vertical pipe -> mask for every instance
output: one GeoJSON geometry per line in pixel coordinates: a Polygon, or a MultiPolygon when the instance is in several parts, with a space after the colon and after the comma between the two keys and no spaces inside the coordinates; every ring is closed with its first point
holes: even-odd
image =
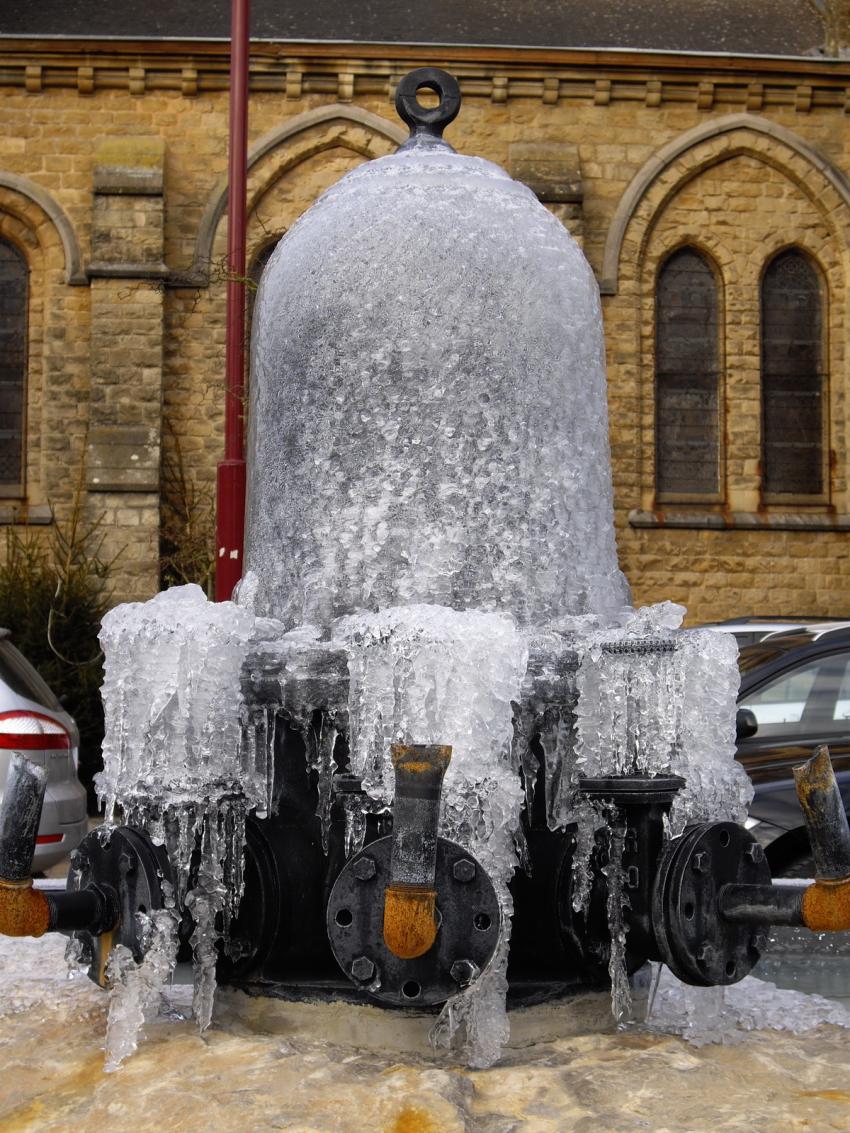
{"type": "Polygon", "coordinates": [[[798,795],[803,812],[815,863],[815,877],[820,880],[840,880],[850,876],[850,827],[832,765],[828,747],[822,744],[806,763],[793,768],[798,795]]]}
{"type": "Polygon", "coordinates": [[[30,879],[48,773],[44,769],[16,752],[11,758],[0,808],[0,879],[7,882],[19,883],[30,879]]]}
{"type": "Polygon", "coordinates": [[[228,600],[242,574],[243,558],[246,473],[244,450],[245,293],[246,251],[246,170],[250,0],[232,0],[228,191],[228,267],[226,335],[225,416],[225,453],[217,471],[216,544],[216,601],[228,600]]]}

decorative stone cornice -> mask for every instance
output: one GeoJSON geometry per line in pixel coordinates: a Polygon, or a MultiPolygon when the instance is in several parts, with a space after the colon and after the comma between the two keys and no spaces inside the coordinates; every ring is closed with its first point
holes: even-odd
{"type": "MultiPolygon", "coordinates": [[[[820,58],[800,59],[601,50],[477,47],[413,47],[394,45],[254,42],[251,51],[250,82],[251,92],[274,92],[291,101],[319,93],[338,103],[378,94],[393,100],[398,79],[411,68],[440,62],[457,74],[465,98],[485,98],[499,104],[514,99],[534,99],[552,107],[563,101],[605,106],[629,100],[652,108],[674,104],[693,105],[702,110],[760,110],[783,106],[802,114],[850,107],[850,60],[820,58]]],[[[139,97],[147,92],[175,91],[186,97],[228,89],[228,44],[217,42],[24,40],[0,37],[0,86],[37,94],[57,89],[76,89],[82,97],[104,90],[123,90],[139,97]]]]}

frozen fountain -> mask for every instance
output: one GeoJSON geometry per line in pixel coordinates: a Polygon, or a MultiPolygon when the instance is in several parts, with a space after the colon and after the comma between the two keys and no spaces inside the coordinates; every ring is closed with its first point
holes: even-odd
{"type": "MultiPolygon", "coordinates": [[[[458,1045],[471,1066],[494,1063],[508,1034],[507,1006],[610,985],[616,1018],[628,1015],[629,976],[648,960],[663,962],[687,985],[724,986],[742,980],[758,961],[769,923],[823,925],[822,905],[850,868],[850,835],[828,811],[831,787],[810,769],[803,777],[814,844],[835,848],[821,880],[806,891],[773,885],[760,847],[742,825],[751,789],[735,753],[736,649],[727,636],[680,627],[684,610],[669,603],[635,611],[616,559],[601,312],[593,274],[576,243],[530,191],[488,161],[459,155],[441,137],[461,105],[456,82],[429,68],[401,81],[396,104],[412,135],[396,154],[357,167],[322,197],[282,239],[263,277],[254,312],[246,573],[233,603],[210,604],[194,586],[114,609],[104,620],[106,735],[101,785],[108,821],[76,854],[67,893],[34,898],[19,864],[0,873],[20,886],[18,927],[69,930],[95,981],[111,987],[118,1057],[133,1045],[127,1029],[181,957],[194,959],[196,1018],[207,1027],[217,980],[256,994],[293,999],[330,997],[435,1013],[434,1041],[458,1045]],[[440,106],[426,110],[416,98],[422,86],[437,92],[440,106]]],[[[3,803],[8,827],[25,849],[40,784],[21,763],[3,803]]]]}

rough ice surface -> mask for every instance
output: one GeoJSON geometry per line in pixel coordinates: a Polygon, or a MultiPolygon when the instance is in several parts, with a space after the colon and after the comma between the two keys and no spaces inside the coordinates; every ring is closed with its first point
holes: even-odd
{"type": "MultiPolygon", "coordinates": [[[[257,630],[253,614],[230,603],[209,603],[200,587],[192,585],[164,591],[148,602],[119,605],[104,617],[100,638],[105,657],[102,694],[105,714],[104,769],[98,778],[98,789],[106,804],[105,838],[119,808],[126,824],[145,830],[154,843],[166,846],[175,884],[175,918],[188,908],[195,924],[191,941],[195,962],[195,1014],[201,1029],[208,1027],[212,1013],[218,940],[227,944],[228,929],[241,898],[245,814],[250,809],[267,810],[270,750],[242,744],[243,701],[240,678],[248,648],[257,630]]],[[[160,967],[145,967],[143,977],[117,959],[113,982],[137,987],[160,972],[160,967]]],[[[138,1016],[137,992],[127,991],[122,1001],[138,1016]]]]}
{"type": "Polygon", "coordinates": [[[616,562],[600,301],[592,271],[573,238],[527,189],[495,165],[439,147],[405,151],[363,164],[331,188],[282,238],[263,276],[255,309],[252,363],[246,563],[258,575],[257,612],[279,618],[289,627],[309,623],[325,627],[337,616],[419,603],[511,613],[521,627],[545,624],[564,613],[607,613],[625,604],[628,590],[616,562]]]}
{"type": "Polygon", "coordinates": [[[647,1012],[646,1026],[651,1030],[678,1034],[697,1047],[710,1043],[733,1043],[742,1041],[745,1032],[756,1030],[787,1030],[799,1035],[826,1023],[850,1029],[850,1012],[844,1005],[818,995],[811,995],[792,990],[781,990],[771,983],[749,976],[729,987],[696,987],[683,984],[663,965],[656,964],[647,1012]]]}
{"type": "Polygon", "coordinates": [[[349,661],[350,769],[362,778],[363,790],[378,804],[391,804],[395,780],[389,755],[391,743],[450,744],[453,752],[444,779],[439,834],[465,847],[477,858],[494,883],[503,915],[502,932],[494,959],[473,986],[448,1001],[435,1030],[435,1041],[448,1046],[456,1034],[462,1039],[464,1056],[471,1066],[491,1066],[509,1035],[505,1008],[506,976],[512,902],[508,884],[517,864],[515,841],[524,795],[511,755],[513,701],[517,700],[528,662],[525,642],[512,619],[500,614],[416,604],[342,619],[334,625],[334,637],[345,647],[349,661]]]}
{"type": "Polygon", "coordinates": [[[171,909],[161,909],[148,915],[136,914],[142,922],[141,938],[146,950],[142,962],[137,963],[129,949],[121,944],[116,945],[110,954],[106,972],[109,989],[105,1070],[115,1071],[136,1049],[145,1021],[158,1013],[162,992],[174,969],[177,951],[177,933],[176,922],[171,909]]]}
{"type": "MultiPolygon", "coordinates": [[[[743,822],[752,796],[752,786],[742,766],[735,759],[735,720],[739,675],[734,637],[705,630],[683,630],[676,628],[686,610],[667,602],[637,610],[617,630],[599,629],[576,641],[580,656],[577,679],[575,770],[579,775],[678,774],[686,780],[686,785],[676,798],[671,817],[673,829],[679,831],[688,822],[728,819],[743,822]]],[[[569,788],[561,772],[561,784],[569,788]]]]}

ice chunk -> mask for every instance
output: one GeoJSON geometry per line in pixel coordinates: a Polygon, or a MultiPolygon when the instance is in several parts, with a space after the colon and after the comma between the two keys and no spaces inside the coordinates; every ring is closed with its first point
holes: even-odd
{"type": "Polygon", "coordinates": [[[844,1005],[817,995],[808,995],[798,991],[778,989],[775,985],[749,976],[729,987],[695,987],[683,984],[663,965],[654,965],[653,986],[650,993],[646,1024],[649,1029],[678,1034],[697,1047],[713,1042],[734,1043],[742,1040],[744,1032],[755,1030],[786,1030],[797,1034],[812,1030],[825,1023],[850,1028],[850,1012],[844,1005]]]}

